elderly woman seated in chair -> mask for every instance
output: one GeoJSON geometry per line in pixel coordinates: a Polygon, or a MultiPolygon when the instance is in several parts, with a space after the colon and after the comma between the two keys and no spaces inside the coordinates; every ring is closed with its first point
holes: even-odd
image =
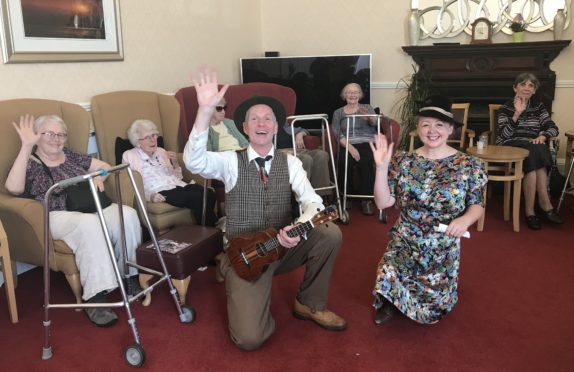
{"type": "MultiPolygon", "coordinates": [[[[109,167],[107,163],[65,147],[67,135],[67,126],[59,116],[42,116],[35,120],[32,116],[27,115],[20,118],[19,124],[13,124],[21,139],[21,148],[6,180],[5,187],[12,194],[43,201],[48,190],[55,182],[109,167]]],[[[79,269],[84,301],[94,303],[106,302],[105,294],[119,286],[117,280],[97,214],[68,211],[66,205],[66,193],[56,191],[49,200],[50,232],[54,240],[63,240],[75,254],[76,265],[79,269]]],[[[128,261],[135,262],[135,250],[141,242],[141,228],[137,213],[134,209],[123,205],[123,214],[128,261]]],[[[103,209],[103,213],[117,257],[122,258],[123,254],[118,204],[112,204],[103,209]]],[[[107,327],[116,323],[117,315],[109,308],[86,308],[84,311],[92,322],[101,327],[107,327]]],[[[130,268],[130,287],[137,288],[137,269],[130,268]]],[[[102,192],[105,177],[94,177],[94,182],[102,192]]],[[[121,271],[124,265],[119,265],[121,271]]]]}
{"type": "MultiPolygon", "coordinates": [[[[156,126],[152,121],[139,119],[133,122],[127,132],[128,137],[134,148],[123,153],[122,162],[130,164],[130,168],[139,172],[142,176],[146,201],[155,202],[165,202],[176,207],[189,208],[192,212],[198,224],[202,222],[203,187],[194,183],[187,183],[183,181],[182,170],[177,160],[176,153],[171,151],[167,151],[157,145],[159,133],[156,126]]],[[[215,194],[208,189],[205,222],[206,226],[215,226],[217,219],[214,209],[215,201],[215,194]]]]}
{"type": "MultiPolygon", "coordinates": [[[[373,155],[369,144],[377,132],[377,120],[373,117],[358,117],[347,120],[350,115],[374,115],[376,111],[368,104],[359,103],[364,95],[362,88],[356,83],[348,83],[341,91],[341,97],[347,104],[335,110],[332,117],[332,125],[335,135],[341,146],[348,150],[341,150],[344,155],[348,151],[348,167],[345,169],[345,156],[339,152],[339,163],[338,182],[340,187],[344,186],[345,172],[347,173],[348,189],[354,190],[352,169],[357,165],[360,176],[360,187],[355,191],[360,195],[373,195],[373,187],[375,180],[375,176],[373,155]],[[353,127],[347,128],[348,123],[353,127]],[[349,138],[345,137],[349,132],[349,138]]],[[[374,215],[372,200],[368,199],[361,202],[362,212],[366,215],[374,215]]]]}
{"type": "Polygon", "coordinates": [[[548,177],[548,169],[552,164],[551,155],[547,143],[549,139],[558,135],[559,131],[543,104],[531,98],[541,84],[536,76],[530,73],[524,73],[517,76],[513,86],[515,97],[511,100],[505,103],[498,113],[496,144],[520,147],[529,150],[529,156],[524,160],[523,167],[525,176],[523,181],[525,205],[525,213],[527,225],[530,229],[537,230],[541,228],[541,223],[535,212],[535,199],[537,194],[541,215],[549,222],[555,224],[562,224],[563,222],[559,215],[554,211],[547,189],[548,177]]]}

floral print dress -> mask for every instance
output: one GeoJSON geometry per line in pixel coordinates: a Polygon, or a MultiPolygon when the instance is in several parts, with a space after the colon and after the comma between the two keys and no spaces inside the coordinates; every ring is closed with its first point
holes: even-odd
{"type": "Polygon", "coordinates": [[[390,239],[385,253],[378,266],[374,294],[376,298],[374,306],[378,309],[382,304],[379,295],[393,303],[403,314],[420,323],[435,323],[454,307],[457,301],[457,285],[460,256],[460,240],[434,231],[434,227],[442,223],[447,225],[454,219],[462,215],[468,206],[475,204],[484,205],[483,192],[487,179],[482,161],[469,155],[459,152],[439,160],[429,159],[415,153],[397,152],[391,162],[389,169],[389,183],[390,191],[400,209],[400,216],[389,232],[390,239]]]}

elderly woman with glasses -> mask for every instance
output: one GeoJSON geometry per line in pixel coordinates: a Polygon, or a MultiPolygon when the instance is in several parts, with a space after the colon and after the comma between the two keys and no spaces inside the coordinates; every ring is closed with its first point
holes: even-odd
{"type": "Polygon", "coordinates": [[[223,97],[216,107],[210,121],[210,126],[208,132],[208,136],[207,151],[216,151],[214,152],[233,150],[239,150],[247,147],[248,142],[244,135],[239,131],[233,120],[225,118],[226,102],[223,97]]]}
{"type": "MultiPolygon", "coordinates": [[[[5,187],[12,194],[43,201],[47,191],[55,182],[103,169],[110,168],[107,163],[65,147],[67,135],[67,126],[59,116],[41,116],[35,120],[31,115],[22,116],[18,124],[13,124],[20,137],[22,145],[6,180],[5,187]]],[[[86,302],[97,303],[106,302],[105,294],[118,287],[116,275],[106,247],[106,241],[97,214],[66,210],[66,192],[53,193],[50,202],[50,232],[54,240],[63,240],[74,253],[83,289],[82,297],[86,302]]],[[[124,205],[123,211],[127,252],[129,261],[135,261],[135,250],[141,242],[141,228],[136,210],[124,205]]],[[[118,204],[112,204],[102,211],[107,224],[117,257],[122,258],[123,254],[118,204]]],[[[109,308],[86,308],[84,311],[92,322],[101,327],[112,326],[117,320],[117,315],[109,308]]],[[[135,288],[137,281],[137,269],[130,268],[130,287],[135,288]]],[[[104,177],[95,177],[94,182],[102,192],[104,177]]],[[[121,271],[125,265],[118,265],[121,271]]]]}
{"type": "MultiPolygon", "coordinates": [[[[348,150],[348,167],[345,169],[345,156],[339,156],[339,185],[344,185],[345,170],[347,173],[348,188],[354,193],[356,192],[360,195],[372,195],[375,177],[373,157],[369,144],[377,132],[377,120],[373,117],[359,117],[347,119],[349,115],[358,115],[375,114],[374,108],[367,104],[361,104],[360,101],[364,95],[360,85],[355,83],[349,83],[341,90],[341,97],[347,104],[333,112],[332,125],[336,138],[338,138],[340,145],[348,150]],[[353,190],[353,174],[352,170],[357,165],[360,176],[360,186],[358,190],[353,190]],[[349,135],[347,139],[347,123],[350,122],[349,135]]],[[[361,205],[363,214],[370,215],[374,214],[373,207],[373,202],[370,200],[363,200],[361,205]]]]}
{"type": "MultiPolygon", "coordinates": [[[[190,209],[198,223],[202,221],[203,187],[194,183],[186,183],[183,179],[182,170],[177,160],[175,152],[165,150],[158,146],[158,131],[156,126],[152,121],[139,119],[133,122],[127,132],[128,137],[134,148],[123,153],[122,162],[130,164],[130,168],[140,173],[143,178],[145,197],[148,202],[164,202],[177,207],[190,209]]],[[[205,225],[210,226],[215,226],[217,219],[214,211],[215,199],[214,193],[208,189],[205,225]]]]}

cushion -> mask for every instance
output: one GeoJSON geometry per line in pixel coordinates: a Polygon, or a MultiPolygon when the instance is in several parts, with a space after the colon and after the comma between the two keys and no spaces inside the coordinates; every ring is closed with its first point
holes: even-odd
{"type": "MultiPolygon", "coordinates": [[[[131,142],[127,139],[116,137],[115,146],[115,151],[116,165],[118,165],[122,163],[122,157],[124,152],[129,150],[133,148],[131,142]]],[[[164,147],[163,138],[162,136],[159,136],[157,140],[158,146],[158,147],[164,147]]]]}

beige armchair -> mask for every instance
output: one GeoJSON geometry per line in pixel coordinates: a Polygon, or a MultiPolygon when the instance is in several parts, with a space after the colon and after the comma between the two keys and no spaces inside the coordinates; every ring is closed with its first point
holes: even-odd
{"type": "MultiPolygon", "coordinates": [[[[0,146],[2,153],[0,160],[0,215],[9,243],[11,259],[39,266],[44,266],[44,228],[43,207],[41,203],[34,200],[12,196],[6,191],[5,186],[6,177],[20,149],[21,141],[11,122],[18,122],[20,116],[26,113],[30,113],[36,117],[43,115],[58,115],[65,121],[68,127],[68,137],[67,144],[70,148],[85,153],[87,149],[90,123],[90,118],[85,109],[78,105],[59,101],[39,99],[16,99],[0,101],[0,123],[2,127],[0,139],[0,146]]],[[[82,289],[74,254],[63,240],[50,241],[49,251],[50,257],[50,268],[55,271],[63,272],[70,285],[78,303],[81,302],[82,289]]]]}
{"type": "MultiPolygon", "coordinates": [[[[147,91],[117,91],[94,96],[91,101],[93,121],[101,159],[111,164],[116,164],[115,142],[117,137],[127,139],[127,130],[135,119],[147,119],[154,122],[163,138],[165,149],[179,153],[184,149],[178,147],[180,112],[179,104],[174,97],[147,91]]],[[[165,203],[146,203],[147,212],[152,226],[157,234],[162,234],[174,226],[185,224],[196,224],[195,219],[189,209],[175,207],[165,203]]],[[[130,187],[122,187],[122,197],[128,205],[132,205],[137,209],[137,203],[133,202],[135,196],[130,187]]],[[[193,176],[185,169],[180,154],[179,158],[184,174],[184,178],[187,182],[193,178],[201,185],[204,180],[197,176],[193,176]]],[[[137,179],[139,189],[143,197],[143,185],[139,173],[133,172],[137,179]]]]}

